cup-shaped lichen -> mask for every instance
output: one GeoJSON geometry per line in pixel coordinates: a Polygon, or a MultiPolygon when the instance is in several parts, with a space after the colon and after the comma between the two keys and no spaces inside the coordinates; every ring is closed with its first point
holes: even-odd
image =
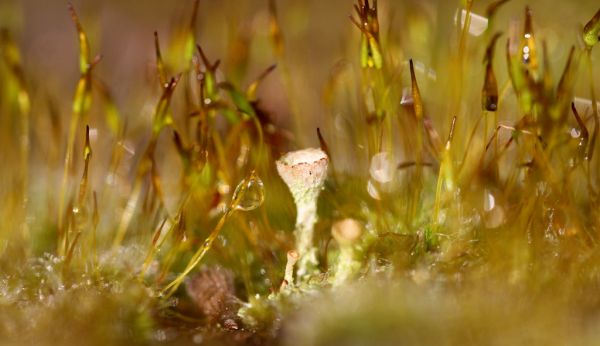
{"type": "Polygon", "coordinates": [[[325,152],[319,149],[309,148],[288,153],[281,157],[276,163],[278,172],[291,191],[297,210],[297,215],[295,227],[296,247],[300,257],[297,274],[299,278],[305,277],[313,272],[317,265],[316,250],[313,245],[313,239],[314,225],[317,220],[317,200],[326,178],[329,159],[325,152]]]}

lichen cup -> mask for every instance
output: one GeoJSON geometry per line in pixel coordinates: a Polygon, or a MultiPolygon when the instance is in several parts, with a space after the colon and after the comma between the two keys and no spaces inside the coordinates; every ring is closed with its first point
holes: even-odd
{"type": "Polygon", "coordinates": [[[315,249],[313,242],[314,225],[317,220],[317,199],[323,187],[327,174],[329,159],[326,153],[320,149],[314,148],[309,148],[301,150],[289,152],[276,161],[277,171],[290,190],[295,202],[297,210],[297,215],[295,227],[296,247],[300,257],[297,268],[297,278],[302,279],[313,274],[316,270],[318,263],[315,249]]]}

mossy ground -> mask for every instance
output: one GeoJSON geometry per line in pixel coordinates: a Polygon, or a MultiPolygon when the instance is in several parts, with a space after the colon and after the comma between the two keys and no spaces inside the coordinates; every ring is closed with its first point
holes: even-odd
{"type": "Polygon", "coordinates": [[[30,0],[9,0],[0,6],[0,163],[0,344],[285,344],[289,345],[418,344],[599,344],[600,298],[600,169],[597,91],[600,80],[597,41],[600,17],[595,1],[357,1],[285,1],[143,2],[76,2],[72,5],[30,0]],[[314,241],[319,266],[313,274],[283,283],[288,250],[297,250],[294,237],[296,207],[290,191],[278,174],[275,162],[286,151],[318,146],[328,154],[328,176],[318,199],[314,241]],[[331,236],[334,223],[351,218],[360,226],[358,239],[345,239],[341,231],[331,236]]]}

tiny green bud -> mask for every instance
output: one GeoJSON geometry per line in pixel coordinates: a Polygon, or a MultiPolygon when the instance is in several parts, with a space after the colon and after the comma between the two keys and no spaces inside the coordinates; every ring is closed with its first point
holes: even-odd
{"type": "Polygon", "coordinates": [[[363,232],[361,223],[353,219],[344,219],[333,224],[332,229],[332,235],[333,237],[339,245],[340,252],[338,258],[334,276],[333,285],[338,286],[346,282],[357,274],[362,264],[357,259],[356,249],[355,247],[363,232]]]}
{"type": "Polygon", "coordinates": [[[289,285],[293,285],[293,273],[294,267],[299,258],[299,253],[295,250],[291,250],[287,252],[287,261],[285,270],[284,279],[281,286],[281,290],[285,289],[289,285]]]}

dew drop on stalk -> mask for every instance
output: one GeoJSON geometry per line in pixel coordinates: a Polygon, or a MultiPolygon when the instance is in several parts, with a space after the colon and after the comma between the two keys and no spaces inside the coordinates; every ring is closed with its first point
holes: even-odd
{"type": "MultiPolygon", "coordinates": [[[[470,23],[468,29],[469,34],[473,36],[480,36],[488,29],[489,18],[473,13],[473,12],[462,9],[460,12],[460,27],[464,28],[466,20],[469,16],[470,23]]],[[[458,19],[458,10],[454,17],[454,22],[456,26],[458,19]]]]}
{"type": "Polygon", "coordinates": [[[372,198],[376,200],[380,200],[381,198],[379,192],[375,186],[371,179],[370,178],[367,184],[367,191],[372,198]]]}
{"type": "Polygon", "coordinates": [[[495,208],[495,199],[494,195],[490,192],[486,190],[485,192],[484,203],[484,210],[486,211],[490,211],[495,208]]]}
{"type": "Polygon", "coordinates": [[[532,18],[532,12],[530,8],[526,6],[525,15],[525,23],[524,28],[523,35],[521,39],[521,55],[522,63],[530,68],[531,70],[536,71],[538,64],[533,31],[532,18]]]}
{"type": "Polygon", "coordinates": [[[261,179],[253,171],[249,178],[243,180],[235,189],[232,200],[233,209],[245,211],[251,211],[261,206],[264,200],[264,185],[261,179]]]}
{"type": "Polygon", "coordinates": [[[500,206],[498,206],[493,209],[485,214],[484,219],[484,223],[487,228],[492,229],[497,228],[501,226],[505,223],[506,219],[506,215],[503,208],[500,206]]]}
{"type": "Polygon", "coordinates": [[[227,238],[221,235],[220,234],[217,238],[220,242],[222,247],[226,247],[228,244],[227,238]]]}
{"type": "Polygon", "coordinates": [[[576,139],[580,137],[581,133],[581,131],[579,129],[575,128],[571,128],[570,134],[572,138],[576,139]]]}
{"type": "Polygon", "coordinates": [[[380,183],[387,183],[392,181],[395,167],[392,163],[391,156],[388,152],[380,152],[372,157],[369,171],[371,178],[380,183]]]}

